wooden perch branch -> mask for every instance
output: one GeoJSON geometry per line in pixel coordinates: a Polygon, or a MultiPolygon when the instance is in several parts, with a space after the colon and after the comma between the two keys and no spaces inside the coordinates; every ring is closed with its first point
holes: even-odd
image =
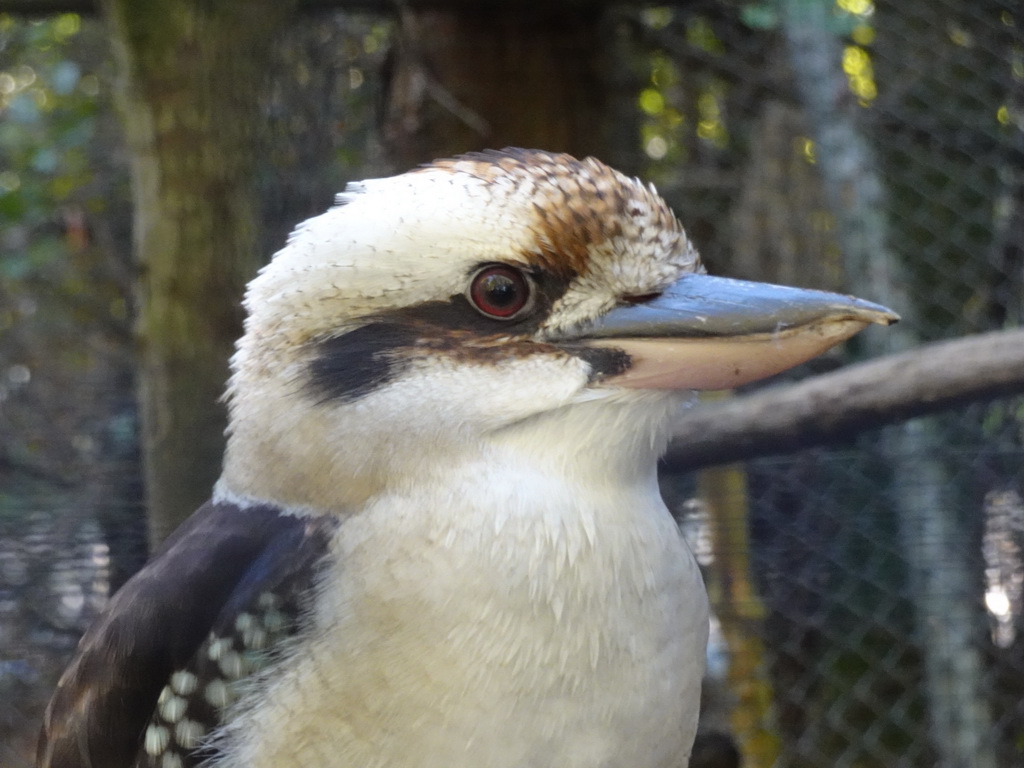
{"type": "Polygon", "coordinates": [[[792,385],[776,387],[723,402],[697,406],[680,420],[675,440],[664,460],[673,471],[684,471],[761,456],[784,453],[849,437],[863,430],[881,427],[971,402],[1024,393],[1024,329],[979,335],[927,345],[915,350],[855,365],[792,385]]]}

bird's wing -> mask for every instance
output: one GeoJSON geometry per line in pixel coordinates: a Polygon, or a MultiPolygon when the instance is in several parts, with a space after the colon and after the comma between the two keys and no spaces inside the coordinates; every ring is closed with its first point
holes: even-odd
{"type": "Polygon", "coordinates": [[[275,642],[295,632],[303,605],[336,522],[332,516],[304,517],[286,514],[273,507],[242,508],[225,502],[204,504],[166,543],[162,551],[113,597],[103,615],[82,638],[76,656],[62,678],[46,712],[38,753],[38,768],[127,768],[134,765],[159,765],[167,753],[177,754],[183,766],[197,764],[202,757],[199,742],[220,719],[221,709],[232,701],[234,682],[259,670],[272,657],[275,642]]]}

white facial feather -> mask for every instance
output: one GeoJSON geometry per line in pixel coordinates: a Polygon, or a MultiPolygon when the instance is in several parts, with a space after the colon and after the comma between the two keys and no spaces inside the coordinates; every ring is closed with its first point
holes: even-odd
{"type": "Polygon", "coordinates": [[[285,247],[250,285],[245,304],[251,315],[246,330],[261,334],[260,345],[276,341],[282,344],[301,343],[314,336],[338,332],[357,319],[377,310],[411,305],[428,300],[445,298],[464,291],[467,270],[477,263],[491,261],[520,262],[527,232],[508,223],[509,212],[486,203],[477,180],[434,171],[363,182],[356,191],[340,195],[338,206],[298,227],[285,247]],[[284,337],[276,340],[273,334],[282,332],[284,337]]]}
{"type": "Polygon", "coordinates": [[[525,355],[521,346],[502,357],[495,340],[487,363],[443,349],[404,367],[401,377],[351,403],[323,403],[304,389],[317,341],[342,335],[383,314],[429,302],[447,302],[464,292],[475,268],[494,261],[548,272],[569,283],[535,333],[538,341],[604,313],[627,297],[658,292],[682,273],[700,269],[699,258],[679,224],[655,191],[592,160],[580,161],[564,156],[523,152],[444,161],[403,175],[351,185],[333,209],[300,225],[285,246],[251,283],[245,302],[249,315],[235,356],[228,397],[232,413],[222,492],[313,508],[338,508],[360,503],[390,478],[400,477],[406,461],[418,468],[424,461],[423,446],[471,445],[489,432],[613,392],[590,388],[588,363],[538,346],[536,355],[525,355]]]}
{"type": "Polygon", "coordinates": [[[607,310],[621,295],[655,293],[685,272],[700,271],[699,257],[677,221],[653,189],[589,159],[570,172],[560,167],[560,156],[544,156],[535,169],[525,162],[506,174],[489,179],[470,162],[426,168],[394,177],[356,183],[338,197],[338,206],[298,226],[286,245],[250,284],[245,303],[250,315],[246,329],[259,336],[260,346],[301,343],[314,335],[336,332],[347,322],[376,310],[401,306],[461,293],[472,266],[491,261],[527,265],[546,255],[573,267],[572,260],[583,261],[580,277],[552,313],[551,326],[567,327],[607,310]]]}

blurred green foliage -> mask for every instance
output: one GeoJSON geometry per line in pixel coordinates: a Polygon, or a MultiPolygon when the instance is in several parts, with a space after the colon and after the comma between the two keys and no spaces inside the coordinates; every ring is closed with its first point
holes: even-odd
{"type": "MultiPolygon", "coordinates": [[[[0,16],[0,49],[3,65],[0,76],[0,227],[5,234],[0,243],[0,269],[7,280],[24,280],[34,272],[49,267],[68,254],[63,233],[55,225],[54,212],[81,202],[80,193],[93,179],[87,150],[95,132],[99,79],[95,73],[85,72],[74,45],[82,29],[79,16],[68,13],[48,20],[20,23],[9,15],[0,16]]],[[[91,205],[102,206],[102,200],[93,200],[91,205]]]]}
{"type": "Polygon", "coordinates": [[[67,14],[31,21],[0,14],[0,435],[0,472],[8,502],[31,489],[58,489],[85,472],[96,452],[107,409],[99,402],[118,390],[110,380],[129,377],[125,349],[129,331],[131,269],[127,243],[128,213],[127,175],[119,151],[120,139],[110,107],[110,73],[104,34],[97,21],[84,22],[78,15],[67,14]],[[101,381],[109,386],[107,393],[88,384],[101,381]]]}

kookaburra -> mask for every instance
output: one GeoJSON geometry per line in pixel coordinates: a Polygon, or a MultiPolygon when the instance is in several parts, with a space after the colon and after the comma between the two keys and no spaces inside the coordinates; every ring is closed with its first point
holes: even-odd
{"type": "Polygon", "coordinates": [[[117,594],[84,638],[47,711],[39,752],[40,768],[184,767],[251,768],[684,768],[696,727],[709,612],[699,570],[658,492],[655,464],[692,389],[730,388],[799,364],[870,324],[894,321],[889,310],[851,297],[708,277],[684,229],[654,190],[593,160],[512,148],[440,161],[395,177],[352,184],[328,212],[304,223],[247,289],[245,331],[234,356],[227,394],[230,422],[223,472],[211,498],[117,594]]]}

